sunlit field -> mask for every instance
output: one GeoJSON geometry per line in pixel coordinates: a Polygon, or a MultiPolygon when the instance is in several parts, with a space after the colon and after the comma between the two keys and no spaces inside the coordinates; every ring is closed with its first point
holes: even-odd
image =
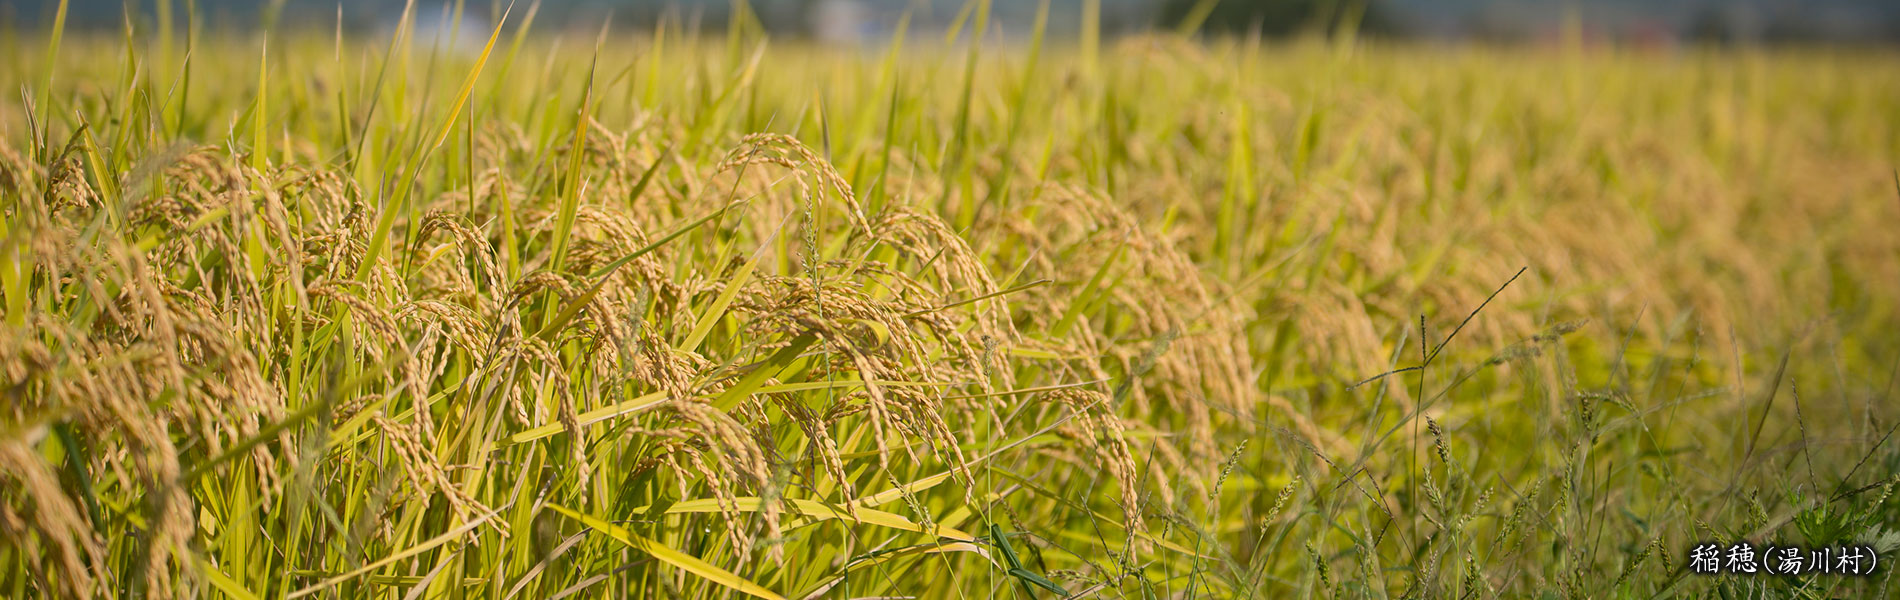
{"type": "Polygon", "coordinates": [[[745,18],[725,30],[555,31],[517,4],[491,38],[436,40],[287,21],[268,33],[132,20],[127,31],[20,31],[0,40],[0,298],[0,597],[456,598],[1504,598],[1893,597],[1890,562],[1900,558],[1896,371],[1900,357],[1900,53],[1862,49],[1622,49],[1565,41],[1533,47],[1440,46],[1321,37],[1275,42],[1172,36],[1000,36],[979,6],[952,28],[849,49],[767,38],[745,18]],[[1690,568],[1694,546],[1874,546],[1882,563],[1873,575],[1702,575],[1690,568]]]}

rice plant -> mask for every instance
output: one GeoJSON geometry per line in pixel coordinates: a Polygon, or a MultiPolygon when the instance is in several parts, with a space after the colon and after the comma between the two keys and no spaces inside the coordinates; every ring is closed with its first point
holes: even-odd
{"type": "Polygon", "coordinates": [[[397,29],[373,35],[292,22],[250,31],[207,28],[196,11],[161,2],[164,25],[129,11],[119,33],[47,31],[6,36],[0,77],[1,230],[0,596],[23,597],[1421,598],[1890,597],[1891,575],[1698,575],[1688,560],[1697,543],[1867,547],[1900,558],[1895,376],[1900,357],[1899,59],[1887,51],[1427,47],[1338,37],[1272,42],[1167,35],[999,40],[979,0],[945,39],[904,33],[869,51],[770,39],[744,17],[717,35],[669,18],[651,31],[539,31],[535,6],[507,6],[485,40],[419,38],[412,4],[397,29]]]}

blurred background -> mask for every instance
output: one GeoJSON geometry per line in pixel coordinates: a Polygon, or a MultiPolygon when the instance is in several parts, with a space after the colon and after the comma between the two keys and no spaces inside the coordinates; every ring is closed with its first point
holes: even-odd
{"type": "MultiPolygon", "coordinates": [[[[1893,0],[1218,0],[1099,0],[1101,27],[1106,34],[1132,34],[1197,22],[1205,34],[1281,36],[1332,30],[1343,18],[1356,22],[1361,35],[1430,40],[1541,43],[1575,32],[1586,42],[1658,47],[1692,44],[1900,44],[1900,3],[1893,0]]],[[[964,0],[753,0],[746,6],[773,36],[803,38],[839,44],[882,43],[907,13],[913,33],[943,30],[955,22],[964,0]]],[[[396,0],[195,0],[195,10],[210,28],[248,28],[265,22],[318,24],[326,30],[339,25],[357,31],[386,29],[398,18],[403,2],[396,0]]],[[[730,0],[541,0],[536,29],[595,29],[607,18],[618,31],[641,31],[668,17],[688,28],[724,29],[737,3],[730,0]]],[[[424,30],[456,27],[485,32],[505,2],[466,0],[460,20],[451,19],[453,0],[418,0],[418,22],[424,30]]],[[[69,0],[69,28],[118,28],[126,4],[149,16],[161,0],[69,0]]],[[[50,23],[58,0],[0,0],[0,24],[10,31],[32,31],[50,23]]],[[[993,29],[1008,33],[1031,28],[1038,2],[1034,0],[993,1],[993,29]]],[[[1050,35],[1073,35],[1078,29],[1084,0],[1051,0],[1050,35]]],[[[181,14],[188,0],[169,0],[181,14]]]]}

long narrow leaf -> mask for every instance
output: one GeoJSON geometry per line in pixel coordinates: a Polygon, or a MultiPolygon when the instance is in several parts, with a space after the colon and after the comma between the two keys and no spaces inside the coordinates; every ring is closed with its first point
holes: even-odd
{"type": "Polygon", "coordinates": [[[613,539],[649,555],[658,560],[670,564],[713,583],[759,598],[770,600],[785,600],[781,596],[766,588],[730,572],[717,567],[686,553],[631,532],[607,521],[555,504],[549,504],[548,508],[579,521],[586,526],[601,532],[613,539]]]}

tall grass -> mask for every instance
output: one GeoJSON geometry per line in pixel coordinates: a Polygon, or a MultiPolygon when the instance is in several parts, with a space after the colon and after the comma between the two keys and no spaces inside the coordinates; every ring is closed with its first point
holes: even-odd
{"type": "Polygon", "coordinates": [[[1533,50],[1135,38],[996,44],[980,1],[951,40],[899,36],[885,49],[824,48],[764,38],[742,12],[717,40],[670,19],[649,32],[533,33],[533,7],[515,5],[477,53],[421,43],[404,27],[385,39],[285,25],[269,35],[188,30],[180,54],[170,32],[131,18],[125,31],[16,39],[0,78],[19,98],[0,103],[1,288],[7,313],[0,339],[0,595],[32,596],[431,597],[1449,597],[1866,596],[1891,593],[1890,577],[1700,577],[1685,571],[1695,542],[1873,543],[1895,552],[1893,373],[1900,357],[1900,207],[1891,170],[1900,154],[1900,60],[1824,50],[1645,53],[1575,47],[1533,50]]]}

